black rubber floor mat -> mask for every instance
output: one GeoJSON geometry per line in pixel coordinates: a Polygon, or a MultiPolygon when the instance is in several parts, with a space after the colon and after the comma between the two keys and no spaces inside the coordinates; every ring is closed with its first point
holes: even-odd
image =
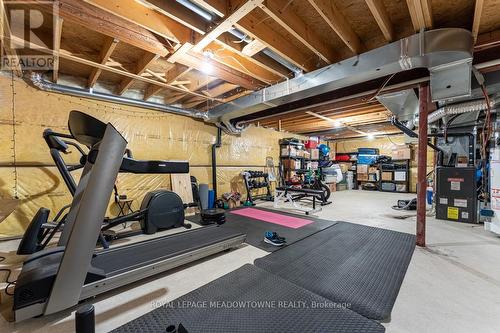
{"type": "Polygon", "coordinates": [[[386,331],[383,326],[348,309],[339,307],[323,298],[252,265],[247,264],[236,270],[132,321],[112,331],[116,333],[158,332],[164,333],[167,326],[182,324],[189,333],[196,333],[281,332],[285,333],[296,332],[354,332],[365,333],[386,331]],[[322,304],[331,306],[330,308],[318,306],[322,304]]]}
{"type": "Polygon", "coordinates": [[[328,299],[340,303],[346,302],[351,304],[352,310],[368,318],[379,320],[387,319],[390,315],[415,247],[415,236],[409,234],[344,222],[340,222],[333,227],[322,231],[262,258],[255,260],[255,265],[328,299]]]}
{"type": "MultiPolygon", "coordinates": [[[[313,223],[304,226],[300,228],[294,229],[283,226],[254,219],[243,216],[232,214],[230,210],[226,212],[226,223],[221,227],[231,229],[232,231],[246,234],[246,243],[272,253],[280,248],[263,242],[265,231],[274,231],[287,240],[287,246],[338,223],[336,222],[327,220],[317,219],[300,215],[292,214],[274,210],[254,207],[258,209],[291,216],[298,217],[305,219],[313,220],[313,223]]],[[[200,217],[196,215],[185,218],[193,223],[199,223],[200,217]]]]}

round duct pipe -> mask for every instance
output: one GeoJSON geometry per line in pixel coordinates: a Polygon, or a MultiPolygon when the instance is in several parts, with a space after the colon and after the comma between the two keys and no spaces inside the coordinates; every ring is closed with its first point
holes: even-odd
{"type": "Polygon", "coordinates": [[[79,97],[87,98],[120,104],[139,107],[158,111],[191,117],[206,120],[209,118],[207,113],[192,109],[185,109],[166,104],[162,104],[149,102],[125,97],[90,91],[90,90],[67,86],[54,83],[46,80],[41,73],[32,72],[27,81],[39,89],[45,91],[59,93],[79,97]]]}

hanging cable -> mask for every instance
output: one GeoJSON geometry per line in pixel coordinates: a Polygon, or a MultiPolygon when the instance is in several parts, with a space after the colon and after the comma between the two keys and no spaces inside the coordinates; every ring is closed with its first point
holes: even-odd
{"type": "Polygon", "coordinates": [[[19,200],[18,185],[18,172],[17,167],[16,144],[16,128],[15,105],[15,96],[14,77],[14,73],[15,72],[11,71],[11,88],[12,98],[11,96],[12,101],[11,105],[12,123],[12,150],[13,164],[14,172],[13,170],[14,178],[14,198],[19,200]]]}

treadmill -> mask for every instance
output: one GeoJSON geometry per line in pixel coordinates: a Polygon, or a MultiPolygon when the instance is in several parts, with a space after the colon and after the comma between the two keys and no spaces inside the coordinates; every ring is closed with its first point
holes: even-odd
{"type": "MultiPolygon", "coordinates": [[[[246,235],[215,226],[208,226],[95,252],[95,246],[117,175],[123,162],[127,141],[111,124],[107,124],[103,135],[96,132],[92,122],[83,123],[74,135],[79,136],[79,140],[87,139],[93,142],[73,199],[59,246],[42,250],[28,257],[25,261],[15,286],[13,307],[16,321],[20,321],[37,316],[52,314],[77,305],[79,301],[191,262],[238,246],[244,242],[246,235]]],[[[188,162],[170,162],[161,163],[152,167],[161,167],[167,164],[181,172],[188,162]]],[[[151,166],[152,161],[134,161],[138,167],[151,166]]],[[[79,111],[71,111],[70,122],[80,115],[79,111]]]]}

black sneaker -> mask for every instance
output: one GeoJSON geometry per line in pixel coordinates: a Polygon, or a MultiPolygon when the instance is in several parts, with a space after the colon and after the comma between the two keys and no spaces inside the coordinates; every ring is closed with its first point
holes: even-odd
{"type": "Polygon", "coordinates": [[[267,232],[265,233],[264,242],[270,244],[274,246],[282,246],[287,243],[284,237],[280,237],[276,232],[267,232]]]}

